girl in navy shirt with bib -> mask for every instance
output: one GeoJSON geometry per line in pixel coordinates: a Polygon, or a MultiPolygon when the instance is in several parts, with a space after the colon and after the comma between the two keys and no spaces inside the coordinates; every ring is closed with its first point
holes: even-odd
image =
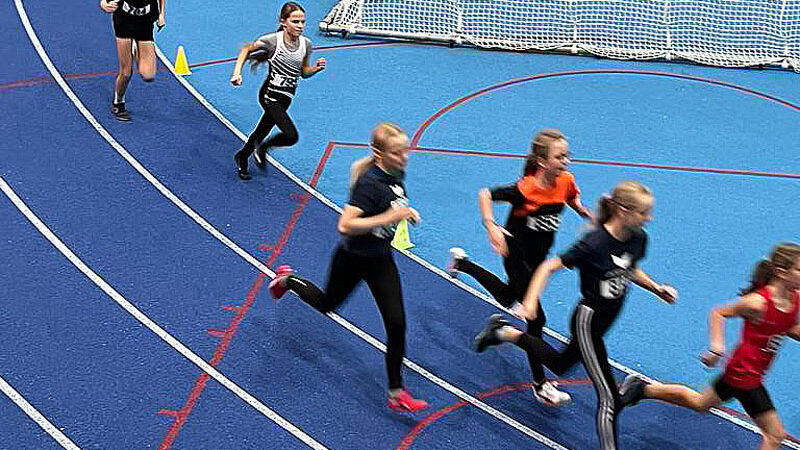
{"type": "Polygon", "coordinates": [[[350,198],[344,207],[338,223],[338,231],[344,236],[335,250],[330,266],[327,284],[324,292],[311,282],[293,275],[293,270],[288,266],[280,266],[269,287],[273,297],[280,298],[290,289],[304,301],[322,313],[332,312],[343,303],[361,281],[365,281],[373,295],[383,319],[387,335],[386,365],[388,384],[387,404],[391,409],[401,411],[416,411],[427,407],[427,402],[413,397],[403,386],[401,370],[405,349],[406,321],[400,279],[389,245],[394,237],[396,225],[403,219],[413,224],[421,220],[418,212],[409,205],[403,182],[404,172],[407,163],[409,142],[407,135],[395,125],[381,124],[373,130],[371,147],[373,154],[356,162],[351,172],[352,184],[350,198]]]}
{"type": "Polygon", "coordinates": [[[624,182],[616,186],[612,194],[603,196],[599,202],[596,216],[597,228],[589,232],[565,252],[544,262],[535,272],[519,311],[520,315],[529,320],[535,320],[541,295],[549,278],[564,268],[578,268],[582,298],[573,312],[571,322],[571,339],[566,349],[560,353],[539,337],[534,337],[512,327],[499,315],[492,316],[487,326],[475,339],[475,350],[481,352],[488,346],[508,342],[514,343],[528,353],[529,358],[538,361],[559,376],[578,363],[582,362],[595,388],[598,400],[596,424],[602,450],[613,450],[617,448],[616,418],[623,403],[610,367],[603,337],[620,313],[631,282],[649,290],[668,303],[677,301],[677,292],[671,287],[654,283],[637,264],[646,254],[647,236],[643,228],[650,219],[654,199],[648,188],[638,183],[624,182]]]}

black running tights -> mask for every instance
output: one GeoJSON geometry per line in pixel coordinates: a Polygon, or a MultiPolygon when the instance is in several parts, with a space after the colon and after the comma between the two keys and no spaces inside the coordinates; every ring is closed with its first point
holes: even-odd
{"type": "Polygon", "coordinates": [[[617,386],[611,370],[603,337],[608,328],[613,324],[616,314],[605,314],[597,312],[592,308],[580,303],[573,313],[571,323],[572,337],[566,349],[560,353],[542,339],[524,334],[516,344],[528,353],[529,357],[536,359],[555,373],[561,375],[581,360],[596,390],[598,401],[596,416],[596,426],[602,450],[615,450],[617,446],[616,419],[621,407],[617,386]]]}
{"type": "Polygon", "coordinates": [[[287,287],[296,293],[304,301],[322,313],[327,313],[333,311],[344,302],[360,281],[365,280],[372,293],[381,314],[387,335],[387,349],[385,357],[389,389],[402,388],[402,361],[405,354],[405,342],[406,322],[400,281],[397,269],[391,253],[377,257],[366,257],[353,254],[339,246],[335,251],[330,265],[327,285],[324,292],[308,280],[292,276],[287,279],[287,287]]]}
{"type": "Polygon", "coordinates": [[[259,102],[264,111],[258,123],[241,150],[237,153],[243,161],[250,156],[260,144],[265,147],[286,146],[290,146],[296,144],[299,138],[298,132],[287,112],[292,100],[282,95],[274,95],[279,101],[267,99],[264,86],[262,88],[259,97],[259,102]],[[280,131],[272,137],[266,142],[262,143],[274,126],[278,127],[280,131]]]}

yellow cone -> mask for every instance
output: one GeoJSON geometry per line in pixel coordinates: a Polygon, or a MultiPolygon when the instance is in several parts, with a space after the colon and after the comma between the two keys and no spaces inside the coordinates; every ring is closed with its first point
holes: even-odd
{"type": "Polygon", "coordinates": [[[175,74],[180,76],[191,75],[191,72],[189,68],[184,48],[181,44],[178,48],[177,56],[175,63],[175,74]]]}
{"type": "Polygon", "coordinates": [[[393,239],[391,245],[398,249],[403,250],[413,247],[414,245],[410,240],[408,228],[408,223],[406,220],[402,220],[397,224],[395,235],[393,239]]]}

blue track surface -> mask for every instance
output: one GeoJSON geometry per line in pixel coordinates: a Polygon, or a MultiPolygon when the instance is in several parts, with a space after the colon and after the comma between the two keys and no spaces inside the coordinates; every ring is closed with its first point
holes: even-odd
{"type": "MultiPolygon", "coordinates": [[[[479,188],[517,180],[523,160],[498,153],[523,155],[533,132],[551,126],[567,132],[576,161],[572,168],[588,204],[619,180],[638,179],[655,190],[657,203],[645,271],[680,290],[682,302],[672,309],[641,291],[633,291],[624,315],[607,340],[610,353],[619,363],[657,379],[702,388],[713,375],[702,371],[694,356],[707,345],[706,316],[712,304],[731,297],[747,278],[753,262],[779,240],[796,240],[798,179],[635,167],[628,163],[800,175],[800,155],[791,148],[800,138],[797,74],[775,71],[725,70],[673,64],[619,62],[580,57],[507,53],[411,44],[329,48],[347,42],[317,35],[314,25],[334,2],[308,5],[309,35],[330,64],[326,72],[303,82],[291,111],[302,137],[299,145],[272,153],[304,182],[321,172],[316,188],[338,205],[346,199],[347,166],[366,151],[361,145],[377,121],[395,122],[413,134],[439,109],[466,95],[497,84],[536,75],[583,72],[521,82],[474,97],[430,123],[418,143],[433,150],[413,152],[407,182],[412,202],[423,214],[423,225],[412,230],[413,253],[441,267],[448,247],[461,244],[477,260],[501,274],[500,259],[491,252],[478,220],[476,195],[479,188]],[[449,149],[485,151],[495,155],[452,154],[449,149]],[[324,165],[320,159],[331,140],[351,143],[333,145],[324,165]],[[659,73],[585,73],[597,70],[659,73]]],[[[0,48],[1,176],[36,214],[91,268],[143,312],[246,391],[330,449],[396,448],[417,425],[426,425],[410,448],[548,448],[473,406],[452,406],[457,397],[415,372],[406,370],[408,388],[430,401],[442,416],[398,416],[385,409],[383,355],[373,346],[290,296],[275,303],[264,288],[266,277],[190,219],[140,175],[96,132],[53,81],[26,35],[12,2],[0,5],[4,41],[0,48]]],[[[123,310],[49,244],[5,196],[0,196],[4,261],[0,275],[0,375],[81,448],[298,449],[308,447],[217,382],[200,383],[201,371],[123,310]],[[179,425],[168,411],[189,411],[179,425]]],[[[236,179],[231,156],[242,142],[166,72],[149,86],[134,78],[127,98],[135,122],[121,125],[108,112],[116,60],[109,20],[92,1],[55,14],[56,1],[27,2],[24,6],[47,54],[100,125],[173,193],[251,255],[269,264],[289,263],[305,277],[324,282],[338,215],[272,166],[245,184],[236,179]],[[63,27],[70,18],[82,27],[63,27]]],[[[397,254],[409,319],[408,358],[468,394],[529,382],[523,354],[511,346],[475,356],[467,343],[495,308],[408,257],[397,254]]],[[[277,1],[216,5],[212,23],[206,1],[168,5],[168,26],[156,41],[170,57],[181,43],[194,63],[229,58],[240,43],[273,28],[277,1]]],[[[759,437],[728,421],[651,401],[623,412],[619,423],[621,449],[754,449],[759,437]]],[[[598,448],[593,419],[596,398],[581,369],[564,378],[574,404],[557,410],[538,406],[525,388],[487,396],[483,401],[571,450],[598,448]]],[[[189,81],[240,130],[248,134],[260,113],[254,97],[262,76],[245,75],[245,85],[237,91],[228,84],[231,62],[195,67],[189,81]]],[[[798,365],[798,345],[788,342],[766,383],[790,434],[800,435],[800,412],[792,383],[798,365]]],[[[0,449],[47,449],[60,447],[4,396],[0,396],[0,449]]],[[[563,333],[578,293],[574,274],[554,279],[544,300],[550,327],[563,333]]],[[[340,311],[342,317],[383,342],[385,333],[370,294],[361,288],[340,311]]],[[[578,236],[582,225],[568,212],[554,249],[562,249],[578,236]]],[[[739,327],[728,327],[731,344],[739,327]]]]}

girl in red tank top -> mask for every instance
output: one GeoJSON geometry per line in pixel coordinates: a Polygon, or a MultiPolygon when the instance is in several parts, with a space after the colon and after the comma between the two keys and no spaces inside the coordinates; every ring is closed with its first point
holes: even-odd
{"type": "Polygon", "coordinates": [[[754,270],[750,287],[744,290],[738,299],[715,307],[709,316],[710,336],[710,349],[701,356],[703,363],[710,367],[714,366],[725,356],[724,329],[726,319],[740,317],[744,319],[745,323],[741,339],[728,360],[723,374],[701,394],[683,385],[663,385],[649,384],[633,375],[627,377],[622,387],[623,402],[630,406],[642,398],[659,399],[704,412],[732,398],[736,398],[759,427],[763,436],[759,450],[779,449],[784,438],[783,426],[762,382],[784,337],[800,340],[800,327],[798,314],[800,307],[800,244],[787,242],[776,246],[768,259],[762,259],[754,270]]]}
{"type": "Polygon", "coordinates": [[[755,290],[754,294],[761,296],[765,300],[757,299],[764,304],[764,310],[762,318],[757,321],[746,321],[740,341],[727,363],[722,379],[728,384],[739,389],[752,389],[761,385],[763,377],[773,360],[785,334],[797,324],[798,318],[798,304],[800,304],[800,292],[796,290],[790,293],[788,308],[782,310],[777,307],[772,297],[771,290],[767,287],[755,290]]]}

